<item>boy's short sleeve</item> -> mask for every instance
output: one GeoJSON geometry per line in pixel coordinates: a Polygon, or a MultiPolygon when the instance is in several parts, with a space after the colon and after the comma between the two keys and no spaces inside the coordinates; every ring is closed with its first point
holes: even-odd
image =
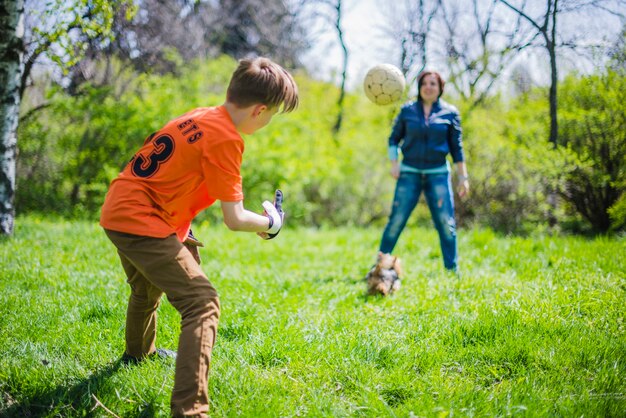
{"type": "Polygon", "coordinates": [[[238,141],[225,141],[211,148],[210,152],[206,153],[203,162],[203,168],[207,190],[209,195],[217,200],[226,201],[243,201],[242,180],[240,170],[242,161],[243,147],[243,143],[238,141]]]}

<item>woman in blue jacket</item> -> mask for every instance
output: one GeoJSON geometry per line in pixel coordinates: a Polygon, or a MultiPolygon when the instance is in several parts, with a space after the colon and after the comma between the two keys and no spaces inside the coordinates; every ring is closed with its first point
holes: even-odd
{"type": "Polygon", "coordinates": [[[380,252],[391,254],[423,190],[435,226],[438,231],[445,269],[457,272],[457,247],[453,192],[451,183],[450,166],[446,158],[449,153],[456,166],[459,187],[457,192],[461,198],[469,193],[469,185],[463,150],[459,111],[455,107],[440,99],[444,89],[444,81],[439,73],[432,71],[424,71],[418,78],[418,99],[403,106],[395,120],[389,140],[389,157],[391,161],[391,174],[397,181],[392,210],[380,244],[380,252]],[[398,162],[399,148],[402,152],[402,163],[398,162]]]}

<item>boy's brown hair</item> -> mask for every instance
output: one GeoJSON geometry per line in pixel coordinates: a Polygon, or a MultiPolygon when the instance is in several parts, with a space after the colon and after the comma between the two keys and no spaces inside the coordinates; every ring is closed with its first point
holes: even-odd
{"type": "Polygon", "coordinates": [[[232,75],[227,91],[227,101],[241,108],[257,104],[264,104],[271,108],[282,106],[282,113],[293,111],[298,105],[298,88],[292,77],[284,68],[267,58],[260,57],[240,60],[237,68],[232,75]]]}

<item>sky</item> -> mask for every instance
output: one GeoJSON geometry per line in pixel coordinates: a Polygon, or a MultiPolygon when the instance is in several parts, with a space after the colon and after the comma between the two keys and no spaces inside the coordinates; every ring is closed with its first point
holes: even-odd
{"type": "MultiPolygon", "coordinates": [[[[378,6],[382,3],[388,3],[375,0],[344,0],[345,5],[344,16],[342,26],[349,54],[347,84],[350,89],[359,87],[368,69],[376,64],[387,62],[397,65],[394,59],[391,49],[393,49],[392,40],[386,39],[383,33],[382,27],[385,19],[380,13],[378,6]]],[[[339,80],[342,62],[342,56],[336,32],[332,30],[325,30],[314,44],[312,50],[303,57],[304,64],[314,76],[326,80],[339,80]]]]}
{"type": "MultiPolygon", "coordinates": [[[[347,84],[349,89],[359,88],[368,69],[379,63],[389,63],[399,66],[399,47],[397,40],[391,39],[389,34],[385,34],[384,27],[390,24],[390,8],[405,3],[401,0],[390,1],[384,0],[343,0],[344,12],[342,26],[349,54],[347,84]]],[[[336,81],[340,80],[341,62],[341,53],[335,29],[328,25],[313,44],[313,48],[303,58],[303,62],[311,74],[319,79],[336,81]]],[[[603,36],[610,40],[615,40],[622,23],[616,18],[605,19],[587,18],[587,14],[581,15],[563,15],[559,22],[559,30],[565,34],[569,33],[586,40],[600,41],[603,36]]],[[[533,81],[538,84],[546,84],[549,80],[549,72],[545,50],[537,49],[531,54],[527,53],[523,59],[524,65],[534,72],[533,81]]],[[[563,55],[560,66],[564,75],[566,68],[576,68],[580,71],[588,73],[594,70],[593,61],[585,62],[574,55],[563,55]]],[[[534,4],[542,11],[545,6],[544,1],[530,0],[529,5],[534,4]]],[[[446,69],[440,69],[443,75],[446,69]]]]}

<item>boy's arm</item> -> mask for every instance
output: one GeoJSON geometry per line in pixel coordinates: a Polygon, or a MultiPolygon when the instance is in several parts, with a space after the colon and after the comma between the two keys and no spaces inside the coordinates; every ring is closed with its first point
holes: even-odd
{"type": "Polygon", "coordinates": [[[270,222],[267,216],[257,214],[244,208],[243,201],[229,202],[221,201],[221,207],[224,219],[224,222],[228,228],[234,231],[257,232],[266,232],[270,227],[270,222]]]}

